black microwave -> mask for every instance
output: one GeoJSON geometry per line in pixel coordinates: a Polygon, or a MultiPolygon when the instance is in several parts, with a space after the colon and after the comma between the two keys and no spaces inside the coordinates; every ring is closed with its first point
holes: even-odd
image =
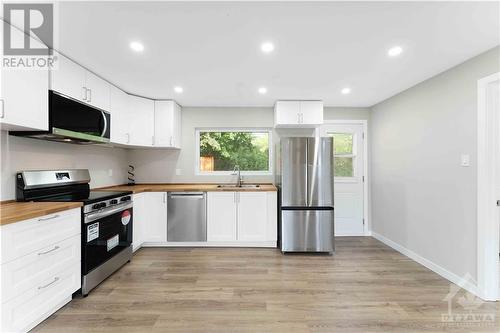
{"type": "Polygon", "coordinates": [[[10,132],[10,134],[47,140],[63,142],[83,144],[106,143],[110,142],[110,138],[111,116],[109,112],[102,110],[59,93],[55,91],[49,90],[49,122],[48,131],[21,131],[10,132]]]}

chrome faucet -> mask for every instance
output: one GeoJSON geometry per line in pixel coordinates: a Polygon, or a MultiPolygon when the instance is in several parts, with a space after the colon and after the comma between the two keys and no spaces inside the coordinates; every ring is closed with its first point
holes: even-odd
{"type": "Polygon", "coordinates": [[[237,175],[236,187],[241,187],[242,179],[239,165],[235,165],[233,171],[232,175],[237,175]]]}

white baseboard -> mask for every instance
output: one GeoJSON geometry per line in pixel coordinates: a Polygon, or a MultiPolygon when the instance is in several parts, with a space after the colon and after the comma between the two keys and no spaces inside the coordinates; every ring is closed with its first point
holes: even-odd
{"type": "Polygon", "coordinates": [[[140,247],[247,247],[252,248],[250,247],[277,248],[277,241],[267,241],[245,242],[240,241],[226,242],[211,242],[144,242],[140,247]]]}
{"type": "Polygon", "coordinates": [[[478,292],[477,286],[469,281],[464,281],[464,278],[457,275],[427,259],[422,257],[416,253],[389,239],[377,233],[372,231],[372,237],[378,240],[397,251],[413,260],[446,279],[471,293],[479,297],[481,297],[478,292]]]}

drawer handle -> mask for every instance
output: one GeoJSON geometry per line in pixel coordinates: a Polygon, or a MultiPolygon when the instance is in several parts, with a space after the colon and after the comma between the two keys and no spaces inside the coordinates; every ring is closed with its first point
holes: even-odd
{"type": "Polygon", "coordinates": [[[45,221],[53,219],[60,217],[60,215],[53,215],[53,216],[45,218],[39,218],[38,221],[45,221]]]}
{"type": "Polygon", "coordinates": [[[53,281],[43,286],[39,286],[38,289],[39,290],[46,288],[51,285],[58,281],[59,279],[59,277],[55,277],[53,281]]]}
{"type": "Polygon", "coordinates": [[[53,249],[43,252],[38,253],[38,255],[44,255],[57,250],[61,247],[58,246],[55,246],[53,249]]]}

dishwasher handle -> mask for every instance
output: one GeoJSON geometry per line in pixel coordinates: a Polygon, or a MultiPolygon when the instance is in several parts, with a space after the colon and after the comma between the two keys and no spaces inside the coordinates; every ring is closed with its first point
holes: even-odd
{"type": "Polygon", "coordinates": [[[168,194],[168,198],[171,199],[205,199],[205,195],[207,195],[203,192],[169,192],[168,194]]]}

